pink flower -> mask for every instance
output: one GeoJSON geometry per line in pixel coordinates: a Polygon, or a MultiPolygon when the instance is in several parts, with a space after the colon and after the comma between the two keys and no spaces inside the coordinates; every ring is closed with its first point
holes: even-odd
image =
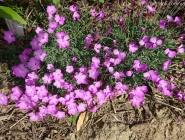
{"type": "Polygon", "coordinates": [[[73,18],[74,20],[78,20],[80,17],[79,13],[78,12],[74,12],[73,14],[73,18]]]}
{"type": "Polygon", "coordinates": [[[64,35],[63,37],[57,39],[57,42],[59,46],[59,48],[68,48],[70,46],[69,37],[68,35],[64,35]]]}
{"type": "Polygon", "coordinates": [[[31,46],[33,50],[36,50],[41,49],[42,44],[39,42],[37,38],[33,38],[30,43],[31,46]]]}
{"type": "Polygon", "coordinates": [[[54,68],[53,64],[47,64],[47,69],[49,70],[53,70],[54,68]]]}
{"type": "Polygon", "coordinates": [[[180,18],[179,17],[175,17],[174,23],[175,22],[176,24],[180,24],[180,18]]]}
{"type": "Polygon", "coordinates": [[[77,107],[78,112],[83,112],[87,109],[86,108],[87,105],[83,103],[80,103],[77,107]]]}
{"type": "Polygon", "coordinates": [[[64,25],[65,21],[66,20],[64,16],[61,16],[57,14],[56,16],[55,14],[55,21],[59,23],[60,25],[64,25]]]}
{"type": "Polygon", "coordinates": [[[147,8],[150,13],[151,11],[151,13],[156,11],[152,6],[148,5],[147,4],[147,8]]]}
{"type": "Polygon", "coordinates": [[[97,13],[96,8],[95,8],[91,10],[91,16],[94,17],[97,15],[96,11],[97,13]]]}
{"type": "Polygon", "coordinates": [[[8,106],[8,97],[5,95],[1,93],[0,94],[0,105],[6,106],[7,104],[8,106]]]}
{"type": "Polygon", "coordinates": [[[73,12],[77,12],[78,11],[78,7],[74,5],[71,5],[69,8],[69,10],[73,12]]]}
{"type": "Polygon", "coordinates": [[[13,73],[16,77],[20,77],[25,78],[27,74],[29,71],[24,65],[25,64],[20,64],[16,66],[14,66],[12,67],[13,73]]]}
{"type": "Polygon", "coordinates": [[[19,54],[19,58],[21,62],[21,63],[26,64],[29,58],[27,55],[19,54]]]}
{"type": "Polygon", "coordinates": [[[39,32],[38,37],[39,38],[37,38],[39,42],[43,45],[43,44],[48,43],[48,33],[43,32],[39,32]]]}
{"type": "Polygon", "coordinates": [[[89,77],[95,80],[96,80],[100,73],[97,69],[90,69],[89,71],[88,69],[89,75],[89,77]]]}
{"type": "Polygon", "coordinates": [[[50,74],[45,73],[43,77],[42,78],[43,82],[46,84],[51,84],[53,79],[52,75],[50,74]]]}
{"type": "Polygon", "coordinates": [[[36,59],[41,61],[45,61],[44,60],[47,55],[42,49],[38,49],[40,50],[36,50],[34,53],[36,59]]]}
{"type": "Polygon", "coordinates": [[[50,22],[49,24],[48,33],[52,34],[54,31],[58,26],[57,22],[50,22]]]}
{"type": "Polygon", "coordinates": [[[185,51],[185,49],[182,47],[185,45],[182,44],[178,47],[177,51],[178,53],[183,54],[185,51]]]}
{"type": "Polygon", "coordinates": [[[52,73],[53,76],[55,80],[61,80],[63,77],[63,75],[60,69],[56,69],[55,72],[52,73]]]}
{"type": "Polygon", "coordinates": [[[75,70],[74,69],[73,66],[66,66],[66,72],[71,73],[75,70]]]}
{"type": "Polygon", "coordinates": [[[48,91],[45,85],[40,85],[42,86],[37,86],[36,88],[38,97],[40,98],[38,99],[42,99],[48,95],[48,91]]]}
{"type": "Polygon", "coordinates": [[[35,30],[36,33],[39,34],[39,32],[43,32],[44,31],[43,28],[41,28],[38,26],[35,30]]]}
{"type": "Polygon", "coordinates": [[[93,40],[93,38],[91,34],[88,34],[85,39],[86,43],[85,41],[85,45],[84,48],[88,48],[93,40]]]}
{"type": "Polygon", "coordinates": [[[59,119],[65,118],[66,117],[66,113],[62,111],[57,111],[57,113],[53,115],[59,119]]]}
{"type": "Polygon", "coordinates": [[[127,71],[126,74],[128,77],[132,76],[133,72],[131,71],[127,71]]]}
{"type": "Polygon", "coordinates": [[[53,18],[53,14],[57,13],[56,12],[56,7],[53,5],[49,6],[47,6],[48,19],[51,20],[53,18]]]}
{"type": "Polygon", "coordinates": [[[28,63],[29,68],[32,70],[36,70],[40,69],[41,65],[40,66],[40,61],[38,60],[34,57],[30,58],[30,59],[28,63]]]}
{"type": "Polygon", "coordinates": [[[137,51],[138,49],[138,47],[136,43],[134,42],[133,42],[129,44],[129,51],[133,53],[137,51]]]}
{"type": "Polygon", "coordinates": [[[83,84],[88,84],[87,76],[84,74],[80,72],[81,73],[76,73],[74,77],[75,78],[78,85],[83,84]]]}
{"type": "Polygon", "coordinates": [[[168,60],[164,62],[163,65],[163,71],[167,71],[169,66],[170,65],[172,61],[170,60],[168,60]]]}
{"type": "Polygon", "coordinates": [[[102,46],[100,45],[102,44],[97,44],[97,42],[94,46],[94,51],[95,49],[96,53],[100,53],[100,50],[102,46]]]}
{"type": "Polygon", "coordinates": [[[77,57],[73,56],[72,59],[73,62],[77,62],[78,58],[77,60],[77,57]]]}
{"type": "Polygon", "coordinates": [[[16,86],[12,88],[12,92],[10,98],[12,99],[10,100],[17,101],[18,101],[21,96],[23,93],[23,91],[19,88],[21,87],[16,86]]]}
{"type": "Polygon", "coordinates": [[[14,35],[13,31],[9,30],[10,31],[5,31],[4,34],[4,39],[10,44],[15,41],[16,41],[16,39],[14,35]]]}
{"type": "Polygon", "coordinates": [[[160,28],[165,29],[166,28],[166,24],[164,20],[160,20],[159,23],[160,28]]]}
{"type": "Polygon", "coordinates": [[[169,15],[167,15],[167,18],[168,22],[174,22],[173,17],[169,15]]]}
{"type": "Polygon", "coordinates": [[[97,20],[102,20],[105,16],[105,15],[104,11],[101,11],[97,13],[97,20]]]}

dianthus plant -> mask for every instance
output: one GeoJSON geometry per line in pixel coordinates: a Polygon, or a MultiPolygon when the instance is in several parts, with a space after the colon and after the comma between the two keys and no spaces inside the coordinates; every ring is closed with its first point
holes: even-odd
{"type": "MultiPolygon", "coordinates": [[[[109,13],[93,8],[90,13],[80,11],[76,4],[69,7],[63,7],[61,12],[53,4],[47,7],[48,27],[38,27],[35,29],[36,35],[30,42],[30,48],[27,48],[19,55],[20,63],[12,67],[13,74],[17,77],[24,79],[24,87],[20,86],[16,86],[12,88],[12,92],[10,97],[20,109],[30,111],[29,115],[31,120],[41,120],[48,114],[59,118],[63,118],[67,115],[74,115],[87,110],[94,112],[109,99],[113,99],[117,96],[124,96],[126,93],[128,98],[133,106],[142,106],[145,102],[145,95],[148,91],[148,83],[155,83],[159,91],[163,92],[165,96],[176,96],[175,89],[175,85],[161,78],[170,67],[175,57],[184,53],[184,45],[176,46],[173,38],[179,36],[179,31],[181,27],[181,22],[179,17],[173,17],[168,15],[163,19],[158,19],[158,22],[153,22],[148,19],[155,15],[156,10],[151,6],[143,3],[143,8],[147,9],[147,13],[142,13],[135,16],[130,16],[131,13],[127,10],[126,14],[117,18],[111,17],[109,13]]],[[[11,32],[5,32],[5,39],[10,43],[14,41],[14,37],[11,32]]],[[[7,98],[2,95],[0,102],[3,106],[7,104],[7,98]]],[[[178,92],[178,96],[182,95],[183,101],[183,92],[178,92]]]]}

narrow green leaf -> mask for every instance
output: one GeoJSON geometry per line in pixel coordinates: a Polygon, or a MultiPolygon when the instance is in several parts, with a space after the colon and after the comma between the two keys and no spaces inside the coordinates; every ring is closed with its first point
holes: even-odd
{"type": "Polygon", "coordinates": [[[104,3],[104,0],[99,0],[99,2],[104,3]]]}
{"type": "Polygon", "coordinates": [[[53,2],[56,6],[59,2],[60,4],[60,0],[53,0],[53,2]]]}
{"type": "Polygon", "coordinates": [[[13,20],[22,24],[27,24],[25,20],[23,19],[22,18],[22,17],[18,15],[15,11],[8,7],[2,6],[0,6],[0,18],[6,18],[12,20],[13,20]]]}

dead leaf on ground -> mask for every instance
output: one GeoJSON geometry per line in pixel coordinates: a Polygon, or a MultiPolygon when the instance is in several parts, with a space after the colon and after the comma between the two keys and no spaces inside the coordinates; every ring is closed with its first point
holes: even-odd
{"type": "Polygon", "coordinates": [[[81,128],[84,122],[86,114],[86,112],[82,112],[84,113],[81,113],[78,119],[77,124],[77,130],[78,132],[81,128]]]}
{"type": "Polygon", "coordinates": [[[149,126],[150,123],[139,123],[141,124],[137,124],[131,127],[131,130],[135,132],[139,132],[139,131],[144,129],[149,126]]]}

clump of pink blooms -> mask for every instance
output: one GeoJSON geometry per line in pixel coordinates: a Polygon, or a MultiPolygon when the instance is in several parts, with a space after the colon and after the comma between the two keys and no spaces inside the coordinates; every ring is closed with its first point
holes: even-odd
{"type": "MultiPolygon", "coordinates": [[[[53,5],[47,7],[47,11],[49,23],[49,27],[46,31],[38,26],[35,31],[38,37],[33,38],[30,42],[31,49],[27,47],[19,56],[19,58],[21,63],[12,67],[13,74],[17,77],[24,78],[25,82],[24,88],[17,86],[13,87],[11,92],[10,99],[14,101],[17,107],[23,110],[31,111],[29,114],[30,120],[34,121],[43,120],[46,115],[51,115],[60,119],[65,118],[67,114],[72,115],[83,112],[86,110],[90,110],[92,112],[96,112],[100,106],[107,102],[107,100],[116,98],[114,96],[123,96],[128,93],[131,104],[137,107],[142,106],[144,103],[145,94],[148,90],[147,86],[143,85],[137,86],[132,89],[122,81],[127,77],[131,77],[135,73],[143,73],[144,78],[157,84],[157,89],[162,92],[166,96],[170,96],[174,95],[175,84],[169,83],[165,80],[160,78],[157,70],[149,70],[147,64],[143,63],[139,59],[134,60],[132,68],[126,71],[122,70],[116,72],[115,67],[120,64],[124,63],[127,53],[122,51],[117,48],[113,48],[97,43],[93,44],[94,48],[93,51],[98,55],[92,57],[90,67],[83,66],[79,67],[76,67],[72,65],[68,65],[62,69],[56,68],[55,64],[47,64],[47,72],[41,77],[43,84],[38,85],[39,76],[37,71],[41,69],[43,63],[47,55],[42,48],[42,46],[48,43],[50,34],[55,34],[56,40],[60,49],[70,49],[70,36],[63,31],[59,32],[54,31],[60,26],[64,26],[66,18],[62,15],[56,14],[56,7],[53,5]],[[101,74],[101,70],[102,68],[106,69],[109,74],[114,78],[115,82],[114,88],[109,85],[103,86],[103,81],[97,79],[101,74]],[[50,93],[46,85],[53,85],[58,89],[62,89],[66,91],[65,95],[61,97],[54,93],[50,93]],[[67,82],[64,77],[66,73],[71,75],[73,81],[80,87],[79,85],[86,85],[86,89],[77,88],[72,82],[67,82]],[[67,111],[58,108],[57,105],[61,105],[62,107],[67,109],[67,111]],[[99,54],[103,51],[105,54],[102,59],[99,54]]],[[[144,46],[145,49],[155,49],[163,44],[162,40],[154,36],[144,35],[138,42],[134,41],[129,44],[128,49],[129,52],[134,53],[144,46]]],[[[168,47],[164,52],[170,59],[162,64],[162,70],[167,71],[172,61],[171,59],[175,57],[177,53],[181,54],[185,51],[182,43],[176,51],[170,50],[168,47]]],[[[88,34],[85,39],[84,49],[88,50],[93,41],[97,39],[92,34],[88,34]]],[[[104,12],[102,11],[97,12],[95,7],[91,12],[91,16],[101,21],[105,16],[104,12]]],[[[4,38],[9,44],[16,40],[12,31],[6,31],[4,34],[4,38]]],[[[80,17],[77,6],[72,5],[68,8],[73,14],[73,19],[78,21],[80,17]]],[[[0,92],[0,105],[8,105],[8,97],[0,92]]],[[[179,23],[181,21],[177,17],[174,19],[168,15],[167,18],[169,22],[179,23]]],[[[184,94],[180,90],[177,94],[178,99],[185,99],[184,94]]],[[[155,12],[154,8],[149,5],[146,7],[151,13],[155,12]]],[[[165,22],[161,20],[159,23],[161,28],[165,28],[165,22]]],[[[72,56],[72,61],[77,62],[78,60],[76,56],[72,56]]],[[[119,43],[115,39],[113,42],[115,46],[119,43]]],[[[108,31],[107,36],[111,31],[111,26],[108,31]]],[[[144,0],[141,4],[146,4],[144,0]]]]}

